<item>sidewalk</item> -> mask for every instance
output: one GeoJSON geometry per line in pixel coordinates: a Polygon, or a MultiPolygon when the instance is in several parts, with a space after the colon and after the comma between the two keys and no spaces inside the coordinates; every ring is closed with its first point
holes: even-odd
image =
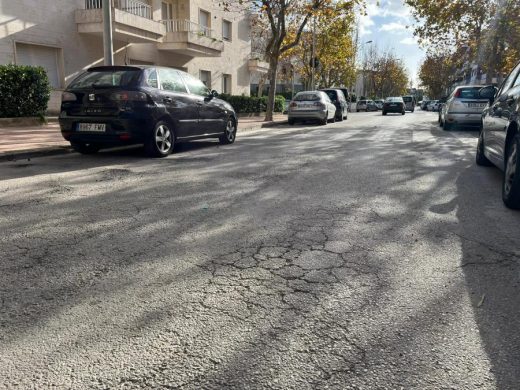
{"type": "MultiPolygon", "coordinates": [[[[9,159],[17,157],[28,157],[33,155],[56,154],[65,153],[70,151],[70,144],[62,138],[58,122],[40,126],[20,127],[8,127],[0,128],[0,160],[9,159]]],[[[239,118],[239,125],[238,132],[250,131],[259,129],[265,127],[275,126],[287,122],[287,115],[275,115],[273,122],[264,122],[262,117],[255,117],[239,118]]]]}

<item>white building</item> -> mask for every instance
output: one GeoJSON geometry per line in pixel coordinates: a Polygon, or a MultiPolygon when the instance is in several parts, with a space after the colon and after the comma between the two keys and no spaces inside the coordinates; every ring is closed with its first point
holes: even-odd
{"type": "MultiPolygon", "coordinates": [[[[111,0],[112,10],[115,64],[151,64],[178,68],[200,78],[211,88],[221,92],[249,95],[251,75],[258,71],[263,71],[251,57],[250,22],[246,12],[225,12],[217,1],[207,0],[111,0]]],[[[42,65],[46,70],[53,89],[48,111],[55,112],[59,110],[61,92],[72,79],[89,67],[103,64],[103,31],[102,0],[0,0],[0,64],[42,65]]]]}

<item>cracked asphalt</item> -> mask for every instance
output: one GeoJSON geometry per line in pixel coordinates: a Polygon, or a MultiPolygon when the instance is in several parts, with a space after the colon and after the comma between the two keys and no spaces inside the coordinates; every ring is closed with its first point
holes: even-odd
{"type": "Polygon", "coordinates": [[[107,151],[91,157],[74,154],[0,163],[0,388],[113,389],[518,389],[520,385],[520,284],[519,213],[503,207],[500,195],[501,174],[497,169],[474,166],[477,133],[466,130],[442,132],[433,113],[418,112],[384,118],[378,113],[352,113],[346,122],[317,126],[286,126],[240,134],[235,145],[221,146],[214,142],[190,143],[165,160],[146,159],[139,149],[107,151]]]}

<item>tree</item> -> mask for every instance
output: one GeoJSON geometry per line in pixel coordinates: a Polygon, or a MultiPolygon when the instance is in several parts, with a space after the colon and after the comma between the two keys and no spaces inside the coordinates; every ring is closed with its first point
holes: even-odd
{"type": "Polygon", "coordinates": [[[387,96],[397,96],[405,93],[408,83],[408,76],[404,65],[401,59],[396,57],[394,53],[390,50],[380,51],[376,45],[372,45],[367,51],[364,56],[364,60],[362,66],[362,71],[364,76],[365,88],[366,94],[371,97],[378,97],[383,98],[387,96]]]}
{"type": "MultiPolygon", "coordinates": [[[[308,24],[312,17],[322,14],[327,15],[335,6],[335,0],[235,0],[242,6],[248,7],[254,15],[254,19],[256,24],[255,28],[263,28],[269,32],[265,51],[266,57],[269,62],[269,68],[268,77],[270,86],[269,90],[267,110],[265,120],[267,121],[272,120],[273,116],[275,91],[278,67],[280,59],[285,53],[298,45],[303,34],[308,24]]],[[[225,8],[230,8],[234,0],[229,0],[223,4],[225,8]]],[[[349,3],[356,4],[364,0],[348,0],[349,3]]]]}
{"type": "Polygon", "coordinates": [[[478,64],[481,71],[485,72],[490,83],[492,77],[508,72],[520,58],[520,2],[516,0],[437,0],[433,3],[429,0],[405,0],[405,3],[412,7],[412,14],[417,22],[414,27],[414,33],[419,39],[419,43],[428,48],[428,55],[454,55],[464,47],[463,56],[467,63],[474,62],[478,64]]]}
{"type": "Polygon", "coordinates": [[[442,55],[429,54],[422,63],[418,75],[422,85],[426,90],[426,94],[432,99],[438,99],[445,95],[445,94],[451,85],[452,81],[449,77],[440,77],[440,75],[450,75],[454,73],[455,69],[455,65],[450,56],[442,55]]]}
{"type": "MultiPolygon", "coordinates": [[[[352,38],[354,23],[354,3],[345,0],[336,2],[327,12],[316,13],[315,32],[316,39],[315,56],[319,61],[319,65],[315,68],[316,84],[321,86],[350,85],[355,81],[355,45],[352,38]]],[[[312,31],[303,31],[299,45],[286,52],[281,58],[281,62],[290,62],[305,84],[309,85],[311,77],[311,59],[312,31]]]]}

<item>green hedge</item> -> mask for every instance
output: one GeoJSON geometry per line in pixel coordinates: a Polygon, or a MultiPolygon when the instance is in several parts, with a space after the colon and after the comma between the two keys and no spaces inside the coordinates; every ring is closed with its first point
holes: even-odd
{"type": "Polygon", "coordinates": [[[21,117],[42,117],[45,113],[50,96],[50,86],[46,72],[42,67],[25,66],[15,65],[0,65],[0,118],[21,117]]]}
{"type": "MultiPolygon", "coordinates": [[[[267,97],[265,96],[259,98],[252,96],[242,96],[234,95],[222,94],[218,97],[230,103],[234,108],[236,113],[248,113],[265,112],[267,105],[267,97]]],[[[285,97],[278,95],[275,98],[275,112],[283,112],[285,103],[285,97]]]]}

